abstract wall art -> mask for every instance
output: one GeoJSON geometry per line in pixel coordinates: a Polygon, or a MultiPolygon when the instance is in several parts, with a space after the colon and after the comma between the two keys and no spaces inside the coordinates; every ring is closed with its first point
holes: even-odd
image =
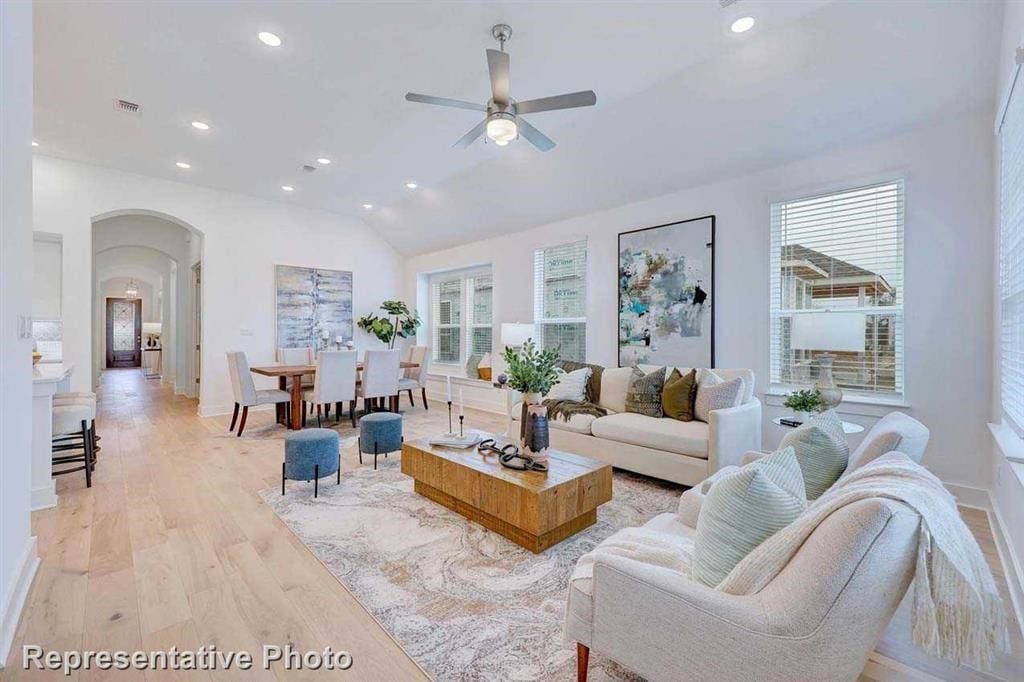
{"type": "Polygon", "coordinates": [[[618,297],[618,330],[619,366],[650,364],[680,367],[714,367],[714,249],[715,217],[711,215],[619,234],[618,297]]]}
{"type": "Polygon", "coordinates": [[[275,265],[276,290],[275,299],[277,346],[286,348],[299,347],[311,347],[317,350],[332,347],[339,335],[346,341],[353,339],[353,272],[283,265],[275,265]]]}

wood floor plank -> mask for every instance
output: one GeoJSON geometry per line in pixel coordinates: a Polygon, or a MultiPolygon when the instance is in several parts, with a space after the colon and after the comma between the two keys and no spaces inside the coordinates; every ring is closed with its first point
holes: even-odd
{"type": "Polygon", "coordinates": [[[138,595],[142,633],[144,637],[191,619],[191,613],[185,588],[179,576],[172,548],[168,543],[139,550],[134,553],[136,591],[138,595]]]}

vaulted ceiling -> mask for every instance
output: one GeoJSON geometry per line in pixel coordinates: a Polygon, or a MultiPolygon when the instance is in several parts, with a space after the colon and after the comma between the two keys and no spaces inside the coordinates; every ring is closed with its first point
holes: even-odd
{"type": "Polygon", "coordinates": [[[718,1],[561,3],[104,2],[44,2],[35,3],[35,136],[41,153],[358,216],[405,254],[424,252],[622,204],[901,131],[930,119],[993,107],[1001,3],[989,2],[743,0],[723,9],[718,1]],[[504,149],[479,141],[464,151],[450,145],[480,120],[476,112],[423,106],[403,101],[407,90],[484,102],[488,95],[485,49],[494,46],[489,26],[509,22],[512,94],[519,100],[590,88],[597,92],[597,106],[526,117],[559,145],[545,154],[518,140],[504,149]],[[748,14],[758,18],[754,30],[738,35],[727,30],[733,18],[748,14]],[[256,40],[258,31],[272,31],[284,40],[277,49],[256,40]],[[141,104],[140,116],[115,110],[117,98],[141,104]],[[203,133],[189,125],[195,119],[211,124],[203,133]],[[314,162],[321,155],[333,161],[328,167],[314,162]]]}

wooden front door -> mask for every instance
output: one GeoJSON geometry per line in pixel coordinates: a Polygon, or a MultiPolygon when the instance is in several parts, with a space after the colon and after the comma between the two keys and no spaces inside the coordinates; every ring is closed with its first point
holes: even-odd
{"type": "Polygon", "coordinates": [[[106,298],[106,368],[141,367],[141,326],[142,322],[141,299],[106,298]]]}

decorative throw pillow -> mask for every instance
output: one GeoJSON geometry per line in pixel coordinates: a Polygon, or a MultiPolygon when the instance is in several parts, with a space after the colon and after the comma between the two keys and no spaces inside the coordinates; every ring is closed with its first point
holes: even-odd
{"type": "Polygon", "coordinates": [[[662,406],[665,416],[682,421],[692,421],[694,417],[694,405],[697,389],[696,370],[692,369],[685,375],[681,374],[678,369],[673,369],[672,373],[665,382],[662,393],[662,406]]]}
{"type": "Polygon", "coordinates": [[[802,471],[808,499],[813,500],[821,496],[843,473],[847,466],[850,450],[844,434],[841,420],[833,410],[827,410],[786,435],[780,443],[780,449],[790,447],[794,449],[802,471]]]}
{"type": "Polygon", "coordinates": [[[800,516],[807,507],[807,501],[803,494],[802,475],[793,448],[787,448],[747,465],[715,482],[702,503],[697,522],[691,572],[693,579],[715,588],[742,559],[756,547],[800,516]]]}
{"type": "Polygon", "coordinates": [[[586,394],[586,401],[594,404],[598,404],[600,400],[602,376],[604,368],[600,365],[580,362],[572,360],[562,359],[559,364],[563,370],[570,372],[587,367],[591,369],[591,374],[587,383],[586,394]]]}
{"type": "Polygon", "coordinates": [[[547,394],[546,398],[552,400],[562,400],[578,402],[585,402],[586,386],[592,371],[588,366],[574,371],[560,373],[558,381],[547,394]]]}
{"type": "Polygon", "coordinates": [[[626,395],[625,405],[626,411],[652,417],[662,417],[662,394],[665,378],[666,368],[662,367],[645,375],[641,370],[634,368],[626,395]]]}
{"type": "Polygon", "coordinates": [[[855,452],[851,454],[847,465],[846,474],[857,469],[891,451],[898,450],[903,439],[902,434],[895,432],[884,432],[872,438],[871,442],[864,444],[855,452]]]}
{"type": "Polygon", "coordinates": [[[703,371],[698,385],[694,405],[694,416],[697,421],[709,422],[710,411],[731,408],[740,404],[744,387],[743,380],[739,377],[726,381],[711,371],[703,371]]]}

